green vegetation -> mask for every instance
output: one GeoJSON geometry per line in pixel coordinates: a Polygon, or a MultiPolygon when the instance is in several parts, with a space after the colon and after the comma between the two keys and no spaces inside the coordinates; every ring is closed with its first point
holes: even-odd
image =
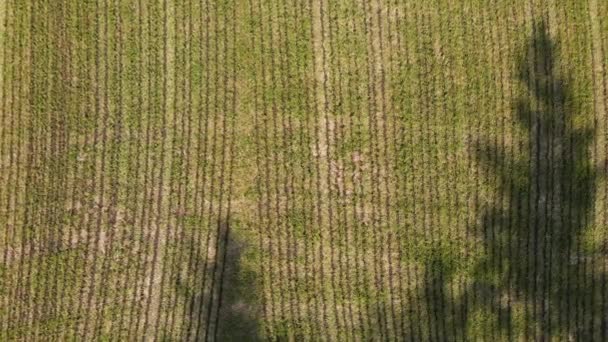
{"type": "Polygon", "coordinates": [[[534,1],[292,0],[144,1],[140,0],[0,0],[0,340],[335,340],[608,340],[607,236],[608,186],[608,3],[598,0],[534,1]]]}

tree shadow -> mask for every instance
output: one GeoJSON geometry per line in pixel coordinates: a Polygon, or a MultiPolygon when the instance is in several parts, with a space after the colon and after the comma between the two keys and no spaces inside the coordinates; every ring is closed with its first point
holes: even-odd
{"type": "Polygon", "coordinates": [[[476,312],[495,320],[487,326],[493,335],[499,335],[511,340],[524,338],[545,340],[556,336],[568,340],[590,340],[599,335],[606,337],[606,323],[602,309],[595,309],[594,296],[596,301],[605,294],[605,276],[597,265],[597,247],[588,247],[582,236],[593,227],[593,213],[595,198],[595,186],[599,173],[595,168],[589,151],[594,138],[594,127],[586,127],[580,117],[585,113],[577,113],[568,75],[560,75],[556,67],[560,47],[550,38],[545,23],[535,24],[533,34],[519,60],[519,78],[529,94],[518,99],[514,105],[517,121],[527,135],[521,153],[516,153],[502,145],[482,140],[476,142],[474,148],[479,165],[488,181],[497,183],[498,195],[489,209],[482,215],[478,238],[483,242],[484,256],[474,267],[471,280],[465,291],[469,298],[462,299],[462,324],[456,324],[445,292],[450,276],[431,271],[444,261],[431,258],[427,263],[422,295],[428,297],[429,336],[433,336],[431,325],[437,329],[452,319],[454,339],[466,339],[467,327],[474,319],[471,313],[476,312]]]}
{"type": "Polygon", "coordinates": [[[257,292],[254,286],[256,283],[256,275],[251,272],[247,271],[242,267],[243,253],[247,246],[247,242],[235,238],[233,234],[226,234],[225,245],[224,244],[225,254],[222,268],[223,280],[219,293],[218,314],[216,322],[218,326],[216,336],[218,341],[258,341],[262,339],[258,333],[260,328],[259,323],[259,318],[253,304],[255,301],[257,292]]]}
{"type": "Polygon", "coordinates": [[[194,273],[196,288],[190,288],[184,284],[176,283],[176,290],[183,298],[187,306],[182,324],[183,330],[182,335],[185,341],[261,341],[258,312],[255,304],[257,292],[255,274],[243,267],[244,255],[248,247],[247,243],[238,237],[230,228],[228,223],[222,220],[218,225],[218,254],[210,265],[205,265],[205,257],[206,251],[197,251],[199,260],[192,260],[189,270],[194,273]]]}

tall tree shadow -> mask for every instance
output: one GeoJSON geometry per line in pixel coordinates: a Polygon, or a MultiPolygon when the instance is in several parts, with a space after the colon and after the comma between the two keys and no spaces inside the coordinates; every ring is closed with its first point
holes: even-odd
{"type": "MultiPolygon", "coordinates": [[[[461,311],[462,324],[454,324],[454,314],[445,291],[450,276],[427,271],[422,294],[434,298],[429,306],[429,326],[440,327],[451,321],[454,328],[453,339],[466,339],[467,327],[471,323],[473,311],[494,319],[487,329],[496,329],[491,334],[518,340],[525,339],[546,340],[552,337],[567,340],[591,340],[606,337],[605,308],[600,308],[594,302],[605,301],[605,276],[595,260],[598,252],[584,243],[583,234],[594,226],[592,219],[595,197],[595,186],[599,173],[595,168],[589,151],[594,138],[594,127],[585,126],[580,117],[586,113],[577,113],[568,75],[558,75],[557,67],[559,47],[551,40],[544,22],[534,26],[534,33],[519,61],[519,77],[528,94],[519,98],[514,105],[517,121],[528,136],[523,151],[528,150],[529,154],[512,152],[501,145],[482,140],[475,142],[476,158],[488,181],[496,181],[499,195],[494,204],[482,215],[478,238],[483,241],[484,257],[475,266],[464,299],[457,301],[464,304],[461,311]]],[[[427,269],[438,268],[434,265],[425,265],[427,269]]],[[[442,260],[430,260],[436,264],[442,260]]]]}
{"type": "Polygon", "coordinates": [[[499,192],[504,192],[511,208],[505,209],[498,204],[486,212],[481,221],[486,258],[477,266],[476,273],[480,279],[475,280],[472,291],[490,295],[480,301],[490,309],[498,307],[506,312],[498,311],[498,327],[511,331],[513,327],[511,304],[520,303],[524,308],[524,334],[528,337],[547,339],[554,335],[580,340],[593,338],[594,313],[589,311],[593,303],[586,303],[596,291],[597,286],[593,268],[591,251],[586,251],[582,244],[583,233],[593,225],[590,220],[594,204],[597,173],[591,160],[589,151],[594,138],[594,128],[579,124],[582,113],[576,113],[568,76],[559,76],[556,69],[558,46],[550,39],[545,24],[534,26],[534,34],[519,62],[520,79],[530,94],[519,98],[514,107],[519,124],[528,133],[529,153],[528,158],[510,154],[499,146],[479,142],[477,158],[487,171],[498,180],[499,192]]]}

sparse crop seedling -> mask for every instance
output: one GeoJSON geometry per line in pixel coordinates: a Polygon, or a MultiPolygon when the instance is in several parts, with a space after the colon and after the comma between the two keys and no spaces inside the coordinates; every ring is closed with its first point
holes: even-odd
{"type": "Polygon", "coordinates": [[[599,0],[559,1],[369,0],[0,0],[0,340],[352,341],[608,340],[607,234],[608,224],[608,2],[599,0]]]}

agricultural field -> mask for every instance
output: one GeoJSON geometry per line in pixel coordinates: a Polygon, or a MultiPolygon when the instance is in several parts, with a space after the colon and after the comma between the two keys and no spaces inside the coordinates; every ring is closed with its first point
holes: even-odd
{"type": "Polygon", "coordinates": [[[502,340],[608,341],[608,0],[0,0],[0,341],[209,341],[485,341],[502,340]]]}

